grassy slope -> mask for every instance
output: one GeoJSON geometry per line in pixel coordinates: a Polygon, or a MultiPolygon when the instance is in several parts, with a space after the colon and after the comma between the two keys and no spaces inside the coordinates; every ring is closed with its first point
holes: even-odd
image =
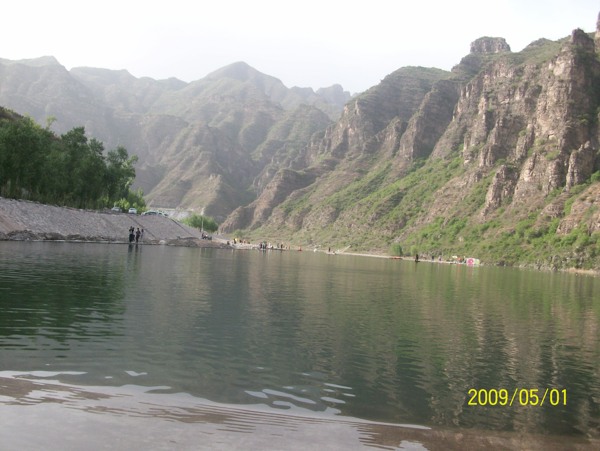
{"type": "MultiPolygon", "coordinates": [[[[595,202],[600,202],[600,172],[594,173],[587,183],[572,188],[569,192],[558,190],[527,205],[508,204],[499,208],[483,221],[480,214],[486,194],[495,172],[495,167],[475,183],[465,185],[462,181],[470,175],[471,168],[464,166],[457,150],[443,159],[432,159],[415,162],[410,170],[401,178],[396,178],[390,162],[379,162],[362,177],[358,177],[333,195],[319,199],[314,193],[318,188],[312,187],[284,202],[280,207],[288,218],[303,217],[309,214],[318,217],[318,212],[335,216],[335,221],[328,224],[326,220],[316,226],[297,228],[298,221],[288,221],[286,226],[267,226],[251,233],[252,238],[274,237],[303,245],[329,247],[340,249],[349,246],[355,251],[389,253],[392,245],[399,244],[407,256],[416,253],[448,257],[455,255],[477,257],[488,263],[533,266],[543,268],[600,268],[599,232],[590,233],[592,218],[596,211],[595,202]],[[447,194],[451,200],[446,211],[429,211],[432,201],[447,194]],[[543,214],[544,208],[555,203],[563,213],[558,217],[553,218],[543,214]],[[560,223],[565,220],[577,225],[566,233],[560,229],[560,223]]],[[[532,44],[522,52],[508,55],[514,64],[532,63],[539,64],[555,56],[560,46],[559,42],[542,40],[532,44]]],[[[333,179],[342,175],[330,174],[333,179]]]]}
{"type": "Polygon", "coordinates": [[[572,204],[600,194],[600,173],[595,173],[587,184],[579,185],[567,193],[558,190],[546,198],[543,203],[525,208],[502,207],[483,223],[479,216],[493,173],[483,178],[469,189],[458,206],[432,219],[428,207],[433,199],[468,175],[459,156],[449,161],[439,159],[416,163],[407,175],[390,183],[388,177],[392,171],[390,165],[383,164],[365,177],[348,184],[346,188],[316,204],[311,204],[309,189],[305,195],[285,202],[281,207],[291,216],[306,210],[313,212],[333,208],[341,213],[332,224],[310,229],[272,228],[265,227],[250,234],[252,238],[269,237],[292,241],[298,245],[330,247],[340,249],[350,246],[353,251],[388,253],[393,243],[399,243],[406,255],[419,254],[449,257],[453,255],[477,257],[488,263],[533,266],[543,268],[600,268],[599,232],[589,233],[586,222],[595,211],[593,206],[572,219],[580,224],[568,233],[556,233],[562,219],[570,216],[572,204]],[[563,218],[548,218],[540,214],[547,205],[558,200],[564,204],[563,218]]]}

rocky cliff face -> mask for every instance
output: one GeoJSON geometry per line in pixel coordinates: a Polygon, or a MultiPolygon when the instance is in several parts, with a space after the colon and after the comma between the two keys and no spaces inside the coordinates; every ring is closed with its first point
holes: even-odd
{"type": "Polygon", "coordinates": [[[576,30],[562,46],[556,56],[546,63],[537,65],[529,64],[519,67],[496,64],[487,75],[489,82],[482,85],[475,96],[481,99],[479,107],[480,133],[474,133],[465,139],[463,153],[465,160],[473,157],[477,158],[479,169],[491,168],[499,162],[503,163],[495,173],[500,174],[490,186],[485,211],[489,211],[492,204],[508,201],[514,209],[522,204],[532,205],[533,200],[540,202],[555,189],[567,190],[588,180],[597,165],[598,147],[598,132],[597,109],[599,105],[598,88],[600,69],[593,40],[580,30],[576,30]],[[491,103],[484,93],[490,89],[489,83],[501,86],[497,79],[505,75],[512,83],[505,90],[498,90],[491,103]],[[507,165],[520,168],[518,178],[504,177],[499,173],[508,174],[507,165]],[[498,184],[502,185],[503,194],[499,197],[492,194],[500,192],[498,184]]]}
{"type": "MultiPolygon", "coordinates": [[[[322,198],[335,193],[338,189],[359,178],[362,171],[368,169],[368,164],[360,163],[382,152],[382,148],[389,148],[389,141],[394,141],[398,130],[404,131],[427,95],[431,93],[434,84],[445,77],[447,73],[437,69],[403,68],[387,76],[381,84],[371,89],[346,105],[338,122],[326,128],[324,132],[313,137],[308,145],[304,144],[294,153],[296,164],[291,168],[303,171],[301,176],[292,177],[286,169],[273,178],[253,203],[240,209],[223,224],[222,231],[260,227],[269,217],[264,212],[270,212],[296,190],[300,190],[314,183],[314,195],[322,198]]],[[[429,137],[423,137],[432,129],[440,129],[436,124],[438,116],[432,114],[426,121],[420,121],[412,125],[414,137],[406,146],[432,147],[429,137]]],[[[446,106],[444,111],[449,121],[451,107],[446,106]]],[[[305,222],[312,221],[310,213],[305,222]]],[[[444,92],[440,87],[435,93],[444,92]]],[[[332,213],[325,216],[331,219],[332,213]]]]}
{"type": "Polygon", "coordinates": [[[524,50],[522,55],[507,55],[490,63],[473,79],[463,86],[456,106],[453,120],[433,151],[433,157],[444,158],[459,150],[464,165],[474,174],[484,175],[491,172],[494,176],[488,191],[482,213],[484,217],[504,203],[516,206],[523,203],[532,204],[533,199],[541,200],[558,187],[568,189],[589,179],[595,167],[598,150],[597,121],[599,67],[593,40],[580,30],[575,30],[571,37],[560,45],[556,55],[544,61],[538,61],[542,54],[554,48],[554,43],[536,43],[524,50]]]}
{"type": "MultiPolygon", "coordinates": [[[[596,88],[598,73],[594,42],[584,33],[576,29],[571,38],[562,43],[542,41],[533,44],[520,54],[513,55],[503,38],[480,38],[472,44],[471,53],[455,70],[454,74],[425,70],[403,69],[389,76],[379,85],[347,104],[339,121],[327,129],[321,138],[307,147],[305,161],[307,167],[314,167],[324,161],[345,174],[338,174],[335,169],[322,176],[314,188],[314,196],[322,199],[361,176],[361,171],[370,170],[382,161],[392,161],[395,176],[400,176],[415,160],[449,158],[458,153],[472,183],[465,183],[463,174],[459,185],[465,190],[489,173],[495,174],[480,215],[485,218],[507,201],[518,203],[520,199],[530,199],[534,190],[542,197],[558,187],[569,187],[587,180],[593,171],[597,150],[594,123],[595,109],[598,103],[596,88]],[[557,54],[548,59],[548,52],[557,54]]],[[[242,223],[231,218],[225,225],[226,230],[261,224],[264,220],[249,219],[242,223]]],[[[439,201],[446,207],[433,205],[427,217],[433,217],[446,209],[448,199],[439,201]]],[[[278,181],[279,189],[287,193],[290,189],[278,181]]],[[[273,200],[282,196],[269,196],[273,200]]]]}
{"type": "MultiPolygon", "coordinates": [[[[307,145],[304,157],[305,172],[316,171],[315,179],[303,178],[300,187],[292,174],[283,175],[240,215],[230,217],[223,226],[224,230],[260,227],[256,233],[275,233],[310,242],[372,243],[369,236],[376,233],[383,242],[432,243],[423,239],[423,230],[435,224],[441,228],[437,246],[450,246],[441,242],[448,233],[444,228],[458,222],[464,230],[489,230],[486,236],[507,236],[515,233],[515,224],[527,222],[532,238],[553,228],[559,237],[581,230],[594,240],[600,223],[598,208],[600,93],[600,28],[593,36],[577,29],[568,37],[557,42],[542,39],[533,43],[521,52],[513,54],[503,38],[481,38],[472,44],[471,51],[450,74],[409,67],[390,75],[378,85],[347,104],[340,120],[307,145]],[[419,204],[417,190],[424,191],[419,204]],[[431,183],[422,182],[431,175],[431,183]],[[257,210],[258,204],[269,207],[257,210]]],[[[459,233],[453,235],[457,243],[467,242],[459,233]]]]}

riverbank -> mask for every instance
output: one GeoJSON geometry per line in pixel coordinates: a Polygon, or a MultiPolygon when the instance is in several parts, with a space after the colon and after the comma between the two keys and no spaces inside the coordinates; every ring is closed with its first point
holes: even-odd
{"type": "MultiPolygon", "coordinates": [[[[200,231],[185,225],[173,219],[159,215],[147,216],[134,215],[109,211],[96,211],[54,206],[28,201],[0,198],[0,241],[16,240],[21,241],[52,241],[85,242],[128,243],[128,231],[131,226],[145,230],[142,244],[158,244],[196,247],[238,249],[256,249],[258,245],[251,243],[231,245],[226,237],[215,237],[211,240],[202,239],[200,231]]],[[[392,258],[388,255],[364,252],[349,252],[345,249],[331,253],[337,255],[384,258],[392,258]]],[[[558,270],[560,271],[593,276],[600,276],[600,271],[571,268],[558,270]]],[[[540,270],[551,270],[553,269],[533,266],[524,266],[524,268],[540,270]]],[[[294,246],[291,250],[300,250],[301,246],[294,246]]],[[[305,252],[311,252],[315,249],[305,248],[305,252]]],[[[321,248],[317,252],[330,253],[321,248]]],[[[438,261],[422,260],[420,261],[438,263],[438,261]]],[[[406,261],[413,257],[405,257],[406,261]]]]}
{"type": "Polygon", "coordinates": [[[142,244],[160,244],[186,246],[229,248],[226,242],[221,240],[206,240],[201,238],[201,232],[167,217],[156,215],[143,216],[109,211],[95,211],[47,205],[28,201],[0,198],[0,240],[91,242],[128,243],[128,233],[130,226],[144,231],[142,244]]]}

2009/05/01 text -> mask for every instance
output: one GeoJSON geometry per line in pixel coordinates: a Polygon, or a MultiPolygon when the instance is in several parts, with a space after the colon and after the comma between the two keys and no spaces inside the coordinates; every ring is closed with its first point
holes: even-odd
{"type": "Polygon", "coordinates": [[[478,389],[472,388],[468,390],[468,406],[511,406],[515,405],[524,406],[543,406],[548,404],[552,406],[567,405],[567,389],[545,388],[546,389],[528,388],[516,388],[510,391],[504,388],[498,389],[478,389]]]}

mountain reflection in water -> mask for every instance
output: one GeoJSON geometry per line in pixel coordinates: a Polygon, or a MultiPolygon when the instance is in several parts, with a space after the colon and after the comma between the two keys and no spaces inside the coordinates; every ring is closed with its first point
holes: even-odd
{"type": "Polygon", "coordinates": [[[480,268],[315,253],[238,251],[142,246],[48,243],[0,243],[0,426],[20,444],[14,418],[42,415],[52,435],[52,420],[43,413],[58,410],[84,430],[92,415],[78,416],[76,411],[102,413],[102,422],[139,429],[139,441],[149,423],[170,433],[191,424],[213,443],[249,440],[259,449],[265,437],[283,436],[293,442],[291,430],[297,431],[297,446],[340,441],[340,447],[380,446],[437,449],[439,444],[484,446],[490,440],[506,440],[507,447],[569,443],[584,447],[596,444],[600,429],[600,296],[599,279],[592,277],[484,267],[480,268]],[[468,406],[468,389],[567,389],[567,405],[521,406],[468,406]],[[67,401],[52,398],[62,392],[67,401]],[[335,440],[326,434],[335,429],[335,440]]]}

